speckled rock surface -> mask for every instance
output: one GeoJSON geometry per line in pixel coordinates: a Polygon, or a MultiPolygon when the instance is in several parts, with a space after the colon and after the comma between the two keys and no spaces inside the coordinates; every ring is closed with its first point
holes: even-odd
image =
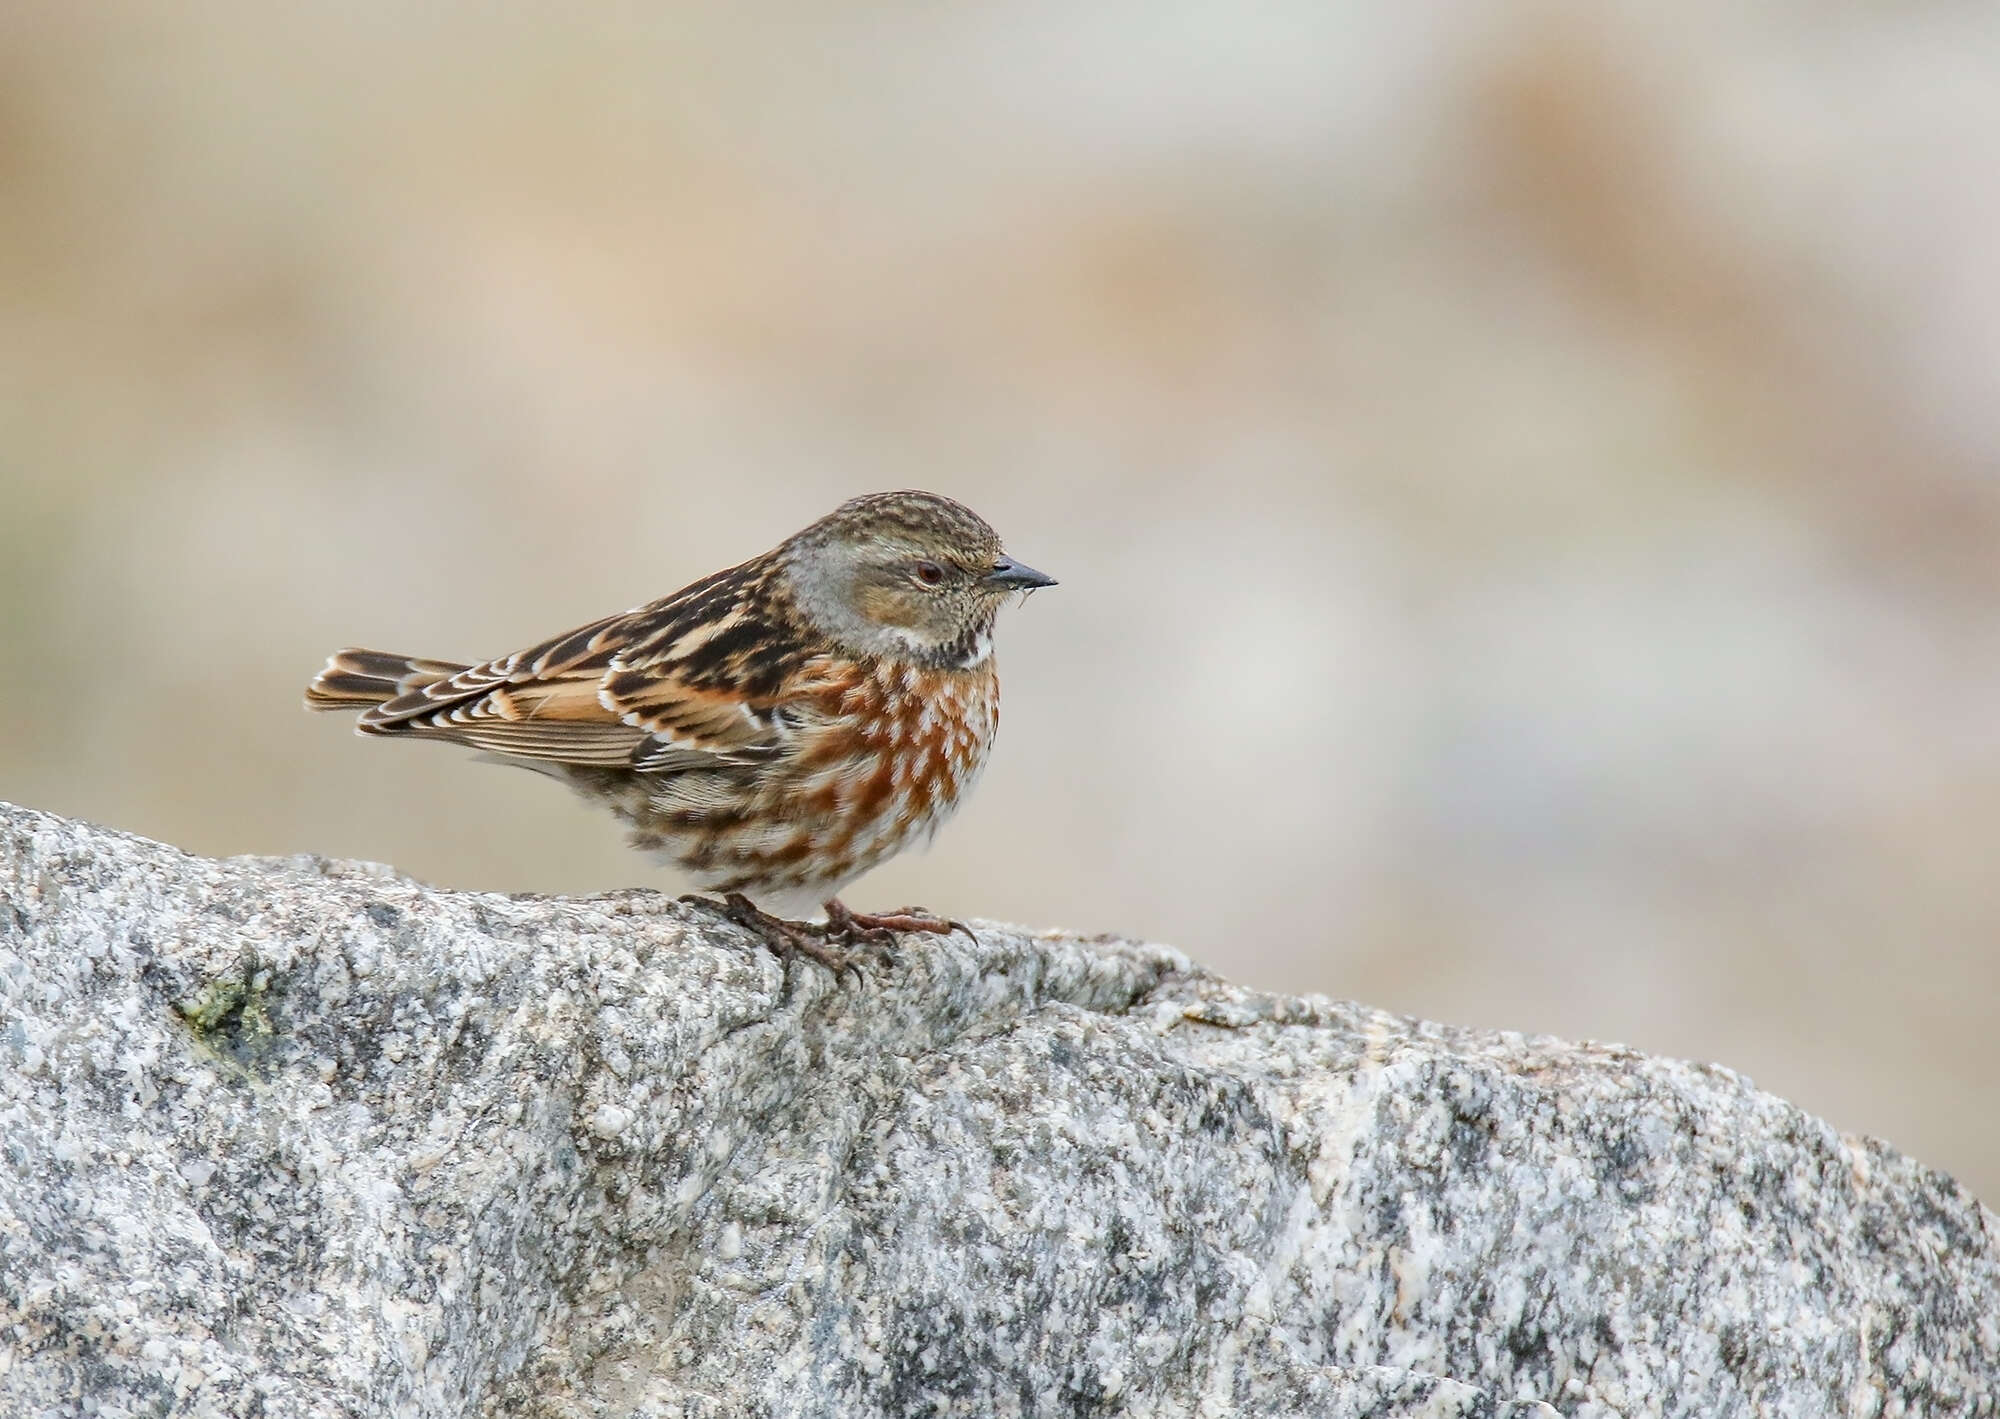
{"type": "Polygon", "coordinates": [[[212,861],[39,813],[0,808],[0,1414],[273,1416],[1368,1415],[1664,1415],[1993,1415],[2000,1374],[2000,1276],[1994,1219],[1944,1176],[1825,1126],[1727,1072],[1593,1046],[1445,1029],[1330,1001],[1273,998],[1225,985],[1164,948],[981,928],[978,942],[925,940],[858,984],[779,964],[731,928],[649,892],[567,901],[430,891],[380,868],[306,860],[212,861]]]}

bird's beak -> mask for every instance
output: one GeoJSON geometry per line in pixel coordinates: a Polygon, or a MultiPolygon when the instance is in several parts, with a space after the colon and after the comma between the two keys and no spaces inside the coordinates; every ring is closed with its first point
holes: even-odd
{"type": "Polygon", "coordinates": [[[982,581],[989,588],[1005,591],[1028,591],[1057,584],[1054,578],[1007,557],[1002,557],[982,581]]]}

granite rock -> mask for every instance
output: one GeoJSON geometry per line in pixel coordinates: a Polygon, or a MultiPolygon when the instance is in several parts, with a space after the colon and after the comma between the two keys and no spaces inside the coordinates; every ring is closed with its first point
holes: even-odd
{"type": "Polygon", "coordinates": [[[377,867],[312,859],[215,861],[32,811],[0,807],[0,1406],[5,1415],[457,1416],[1014,1415],[1994,1415],[2000,1380],[2000,1229],[1953,1181],[1869,1140],[1846,1137],[1727,1071],[1602,1046],[1438,1027],[1331,1000],[1277,998],[1226,984],[1164,947],[981,924],[976,937],[914,940],[856,980],[777,961],[731,925],[651,891],[564,900],[436,891],[377,867]]]}

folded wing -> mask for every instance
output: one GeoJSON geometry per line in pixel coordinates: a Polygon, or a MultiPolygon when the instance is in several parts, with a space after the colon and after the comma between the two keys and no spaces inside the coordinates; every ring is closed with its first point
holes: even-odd
{"type": "MultiPolygon", "coordinates": [[[[800,723],[799,707],[791,703],[799,672],[811,659],[785,617],[773,615],[768,583],[773,571],[760,560],[705,579],[663,600],[597,621],[505,657],[439,674],[442,662],[422,662],[429,672],[392,683],[397,692],[362,711],[357,726],[364,733],[442,739],[525,760],[661,774],[764,762],[783,756],[800,723]]],[[[326,682],[345,658],[391,661],[375,652],[346,651],[320,677],[326,682]]],[[[353,706],[339,703],[316,682],[307,702],[328,708],[353,706]]]]}

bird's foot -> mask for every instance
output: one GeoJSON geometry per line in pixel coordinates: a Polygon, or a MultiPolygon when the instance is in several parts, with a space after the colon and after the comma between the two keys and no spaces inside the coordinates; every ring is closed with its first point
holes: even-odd
{"type": "Polygon", "coordinates": [[[724,895],[720,901],[696,894],[689,894],[679,898],[682,902],[705,907],[757,935],[781,961],[804,956],[824,966],[837,976],[843,971],[852,971],[859,977],[859,966],[851,955],[831,948],[832,933],[818,924],[788,921],[758,908],[743,894],[731,892],[724,895]]]}
{"type": "Polygon", "coordinates": [[[893,947],[897,933],[908,932],[939,934],[961,931],[976,943],[977,939],[969,927],[957,920],[941,918],[921,908],[906,907],[880,914],[856,913],[835,898],[824,904],[827,917],[824,933],[828,941],[847,945],[866,944],[886,948],[893,947]]]}

